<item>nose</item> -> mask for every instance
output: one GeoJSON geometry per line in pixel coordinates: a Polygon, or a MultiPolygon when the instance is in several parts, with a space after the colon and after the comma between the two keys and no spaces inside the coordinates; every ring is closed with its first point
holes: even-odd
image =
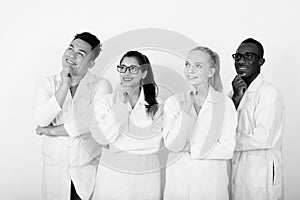
{"type": "Polygon", "coordinates": [[[129,69],[130,68],[126,68],[126,71],[124,73],[125,76],[128,76],[130,74],[129,69]]]}
{"type": "Polygon", "coordinates": [[[70,56],[68,57],[75,58],[75,53],[74,52],[70,52],[69,55],[70,56]]]}
{"type": "Polygon", "coordinates": [[[191,65],[186,67],[186,71],[189,73],[194,71],[193,66],[191,65]]]}
{"type": "Polygon", "coordinates": [[[245,59],[244,56],[241,56],[241,58],[236,62],[243,64],[247,61],[245,59]]]}

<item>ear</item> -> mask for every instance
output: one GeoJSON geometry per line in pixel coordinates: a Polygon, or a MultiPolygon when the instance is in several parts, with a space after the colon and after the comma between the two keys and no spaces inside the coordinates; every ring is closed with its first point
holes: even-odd
{"type": "Polygon", "coordinates": [[[209,70],[208,78],[209,76],[209,78],[213,77],[216,70],[214,67],[210,67],[209,70]]]}
{"type": "Polygon", "coordinates": [[[265,59],[264,58],[260,58],[259,61],[259,66],[261,66],[265,63],[265,59]]]}
{"type": "Polygon", "coordinates": [[[95,63],[94,59],[93,61],[92,59],[89,63],[89,68],[90,68],[94,67],[95,63]]]}
{"type": "Polygon", "coordinates": [[[147,74],[147,69],[144,73],[143,71],[142,79],[144,79],[145,78],[147,74]]]}

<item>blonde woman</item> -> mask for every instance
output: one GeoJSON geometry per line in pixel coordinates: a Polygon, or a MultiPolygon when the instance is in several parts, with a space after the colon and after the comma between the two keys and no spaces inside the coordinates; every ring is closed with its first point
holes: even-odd
{"type": "Polygon", "coordinates": [[[164,121],[165,121],[163,134],[165,145],[169,150],[168,165],[166,169],[166,183],[164,195],[164,200],[175,200],[179,199],[192,200],[228,200],[228,193],[227,160],[231,158],[233,154],[235,143],[235,131],[237,123],[237,118],[235,109],[231,100],[222,93],[222,84],[220,76],[219,56],[207,47],[198,47],[193,49],[188,53],[185,64],[184,74],[187,81],[191,88],[183,93],[173,95],[165,101],[164,112],[164,121]]]}

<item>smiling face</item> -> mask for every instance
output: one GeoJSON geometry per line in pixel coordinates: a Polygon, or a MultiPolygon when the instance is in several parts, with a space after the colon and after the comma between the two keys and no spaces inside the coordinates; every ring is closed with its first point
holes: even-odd
{"type": "Polygon", "coordinates": [[[121,62],[120,65],[124,67],[136,67],[140,68],[136,74],[132,74],[128,68],[127,69],[125,73],[120,73],[120,80],[122,84],[123,85],[129,87],[139,87],[141,84],[142,79],[146,77],[147,71],[142,72],[142,69],[138,61],[135,57],[124,57],[121,62]]]}
{"type": "Polygon", "coordinates": [[[187,56],[187,60],[185,63],[185,67],[184,74],[185,72],[185,77],[189,84],[194,86],[198,86],[202,85],[208,87],[208,81],[213,75],[216,69],[212,67],[211,59],[208,53],[204,51],[198,50],[191,50],[187,56]]]}
{"type": "Polygon", "coordinates": [[[246,58],[245,56],[240,58],[239,60],[235,60],[235,67],[237,74],[243,74],[243,78],[250,79],[252,79],[256,77],[260,72],[260,68],[263,63],[264,63],[264,59],[259,57],[261,53],[259,51],[256,45],[251,43],[242,43],[238,48],[236,52],[237,53],[245,55],[245,54],[254,53],[254,56],[246,58]]]}
{"type": "Polygon", "coordinates": [[[80,39],[74,39],[69,46],[65,51],[62,58],[62,63],[63,67],[70,67],[71,69],[71,76],[83,76],[87,73],[88,69],[89,68],[90,68],[94,65],[94,61],[93,59],[91,45],[88,43],[80,39]]]}

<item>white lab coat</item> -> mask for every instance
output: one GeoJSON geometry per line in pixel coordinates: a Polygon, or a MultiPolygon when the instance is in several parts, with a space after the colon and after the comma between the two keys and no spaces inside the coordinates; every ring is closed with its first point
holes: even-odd
{"type": "Polygon", "coordinates": [[[235,142],[235,131],[237,123],[236,111],[232,102],[229,98],[210,87],[208,95],[197,117],[195,109],[191,116],[181,109],[185,100],[184,94],[175,95],[166,100],[164,108],[165,123],[163,133],[165,145],[170,151],[168,159],[168,165],[166,169],[166,183],[164,197],[165,200],[214,200],[228,199],[228,189],[227,160],[231,158],[234,150],[235,142]]]}
{"type": "Polygon", "coordinates": [[[283,111],[283,102],[281,94],[274,86],[264,80],[262,75],[258,75],[256,79],[252,82],[246,91],[238,107],[238,126],[236,132],[236,146],[234,155],[232,161],[232,170],[231,193],[233,200],[280,200],[284,198],[282,151],[282,144],[283,122],[284,118],[283,111]]]}
{"type": "Polygon", "coordinates": [[[111,92],[111,84],[105,79],[100,79],[96,76],[88,72],[80,83],[73,99],[69,90],[64,103],[61,109],[54,95],[61,83],[61,78],[59,74],[51,76],[41,80],[38,84],[36,89],[36,93],[34,101],[34,117],[37,125],[44,126],[48,126],[51,122],[54,126],[63,124],[70,137],[54,137],[44,136],[42,148],[42,152],[44,159],[43,175],[42,194],[42,198],[46,200],[70,200],[71,179],[75,187],[76,191],[80,198],[86,200],[91,197],[94,187],[97,168],[101,151],[101,147],[92,137],[90,133],[89,128],[91,121],[91,116],[89,111],[89,107],[94,95],[96,85],[102,89],[102,95],[111,92]]]}
{"type": "Polygon", "coordinates": [[[148,103],[144,100],[144,93],[142,88],[139,98],[133,110],[129,104],[125,104],[120,102],[118,98],[118,94],[105,95],[104,99],[95,95],[94,104],[95,122],[91,127],[91,132],[96,141],[107,146],[103,150],[98,170],[96,184],[93,200],[139,200],[143,199],[152,200],[159,200],[161,197],[161,179],[160,164],[157,153],[162,142],[162,127],[163,123],[162,116],[162,107],[161,105],[152,120],[146,113],[145,105],[148,103]]]}

